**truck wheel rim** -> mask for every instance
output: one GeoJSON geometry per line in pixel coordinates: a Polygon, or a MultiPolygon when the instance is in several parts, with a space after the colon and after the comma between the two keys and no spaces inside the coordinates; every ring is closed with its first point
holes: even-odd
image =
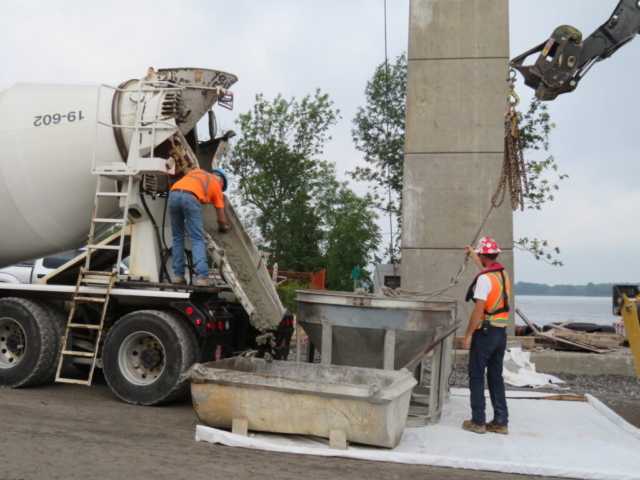
{"type": "Polygon", "coordinates": [[[22,359],[26,351],[26,335],[20,324],[10,318],[0,318],[0,369],[7,369],[15,367],[22,359]]]}
{"type": "Polygon", "coordinates": [[[121,345],[118,355],[119,368],[126,380],[133,384],[140,386],[145,386],[153,384],[162,375],[165,365],[165,350],[163,345],[157,337],[150,333],[146,332],[137,332],[128,336],[121,345]]]}

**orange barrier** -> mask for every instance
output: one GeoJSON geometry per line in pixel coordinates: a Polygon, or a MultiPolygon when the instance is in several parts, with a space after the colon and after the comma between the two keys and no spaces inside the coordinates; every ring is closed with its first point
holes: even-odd
{"type": "MultiPolygon", "coordinates": [[[[317,272],[295,272],[278,270],[278,277],[287,277],[287,281],[284,282],[285,284],[290,281],[297,281],[304,284],[308,284],[308,288],[312,290],[324,290],[326,275],[326,269],[323,269],[317,272]]],[[[268,270],[271,275],[273,274],[273,270],[268,270]]]]}

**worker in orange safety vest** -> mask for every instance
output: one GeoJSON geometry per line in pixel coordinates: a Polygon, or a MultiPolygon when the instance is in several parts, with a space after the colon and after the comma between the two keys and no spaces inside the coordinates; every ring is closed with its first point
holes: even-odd
{"type": "Polygon", "coordinates": [[[195,284],[199,286],[210,286],[202,213],[202,205],[213,204],[216,211],[220,232],[225,232],[229,229],[224,211],[224,199],[223,192],[227,191],[228,178],[223,170],[217,168],[209,172],[199,169],[191,171],[173,185],[170,191],[168,202],[168,208],[171,220],[173,242],[172,247],[172,264],[174,276],[173,283],[186,284],[185,271],[185,249],[184,234],[185,226],[190,239],[197,278],[195,284]]]}
{"type": "Polygon", "coordinates": [[[506,348],[507,336],[506,329],[509,313],[511,294],[511,286],[509,278],[503,266],[497,262],[498,255],[501,251],[496,241],[490,237],[485,237],[480,240],[476,250],[469,246],[464,249],[481,271],[474,279],[468,290],[466,301],[473,299],[475,306],[471,314],[467,331],[462,343],[462,348],[469,349],[469,384],[472,419],[464,422],[462,426],[464,430],[482,434],[488,431],[501,434],[508,434],[508,411],[503,376],[503,361],[506,348]],[[490,397],[494,412],[493,420],[486,424],[484,385],[484,375],[486,369],[490,397]]]}

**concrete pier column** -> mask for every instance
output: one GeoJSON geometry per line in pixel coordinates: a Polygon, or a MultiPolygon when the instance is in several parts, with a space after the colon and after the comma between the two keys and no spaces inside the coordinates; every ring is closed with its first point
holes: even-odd
{"type": "MultiPolygon", "coordinates": [[[[509,59],[509,33],[508,0],[411,0],[410,15],[405,161],[404,170],[402,252],[402,287],[409,290],[432,291],[446,286],[457,273],[464,258],[463,248],[471,241],[484,218],[499,180],[503,158],[504,124],[508,87],[506,82],[509,59]]],[[[513,283],[513,217],[508,198],[503,207],[494,212],[480,236],[493,236],[503,251],[498,260],[506,267],[513,283]]],[[[459,285],[447,293],[463,302],[469,284],[479,270],[471,261],[459,285]]],[[[463,308],[458,316],[467,317],[463,308]]],[[[513,310],[512,306],[511,331],[513,327],[513,310]]]]}

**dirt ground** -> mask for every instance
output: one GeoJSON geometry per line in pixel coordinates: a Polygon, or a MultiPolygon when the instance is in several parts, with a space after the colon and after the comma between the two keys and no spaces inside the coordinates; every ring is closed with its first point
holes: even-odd
{"type": "Polygon", "coordinates": [[[450,480],[457,479],[515,479],[522,480],[535,477],[463,470],[272,453],[220,446],[194,440],[197,418],[189,400],[161,407],[143,407],[124,404],[116,398],[102,379],[97,379],[92,387],[58,384],[26,389],[0,389],[0,480],[65,479],[200,479],[223,478],[236,479],[272,478],[277,479],[350,479],[387,480],[417,478],[450,480]]]}

